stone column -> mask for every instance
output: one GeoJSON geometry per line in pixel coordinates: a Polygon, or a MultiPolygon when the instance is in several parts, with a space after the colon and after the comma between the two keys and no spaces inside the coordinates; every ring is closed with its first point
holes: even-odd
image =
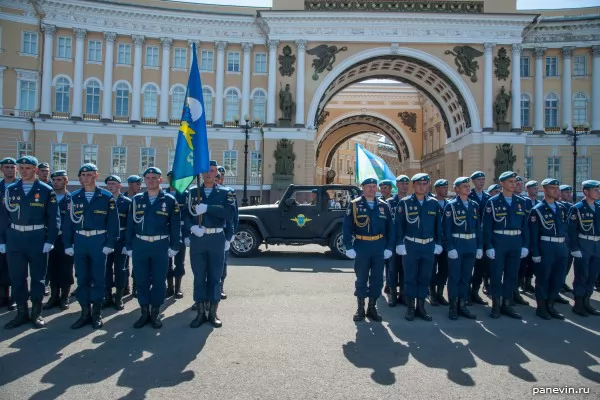
{"type": "Polygon", "coordinates": [[[267,115],[267,120],[265,126],[269,126],[271,127],[276,126],[275,122],[276,116],[276,91],[277,57],[277,49],[279,44],[279,40],[269,40],[267,44],[269,50],[268,83],[267,115]]]}
{"type": "Polygon", "coordinates": [[[104,32],[104,38],[106,47],[105,54],[104,67],[103,90],[102,104],[101,117],[101,121],[106,122],[112,122],[113,118],[112,109],[113,100],[112,96],[114,52],[114,42],[117,35],[113,32],[104,32]]]}
{"type": "Polygon", "coordinates": [[[133,84],[133,92],[131,95],[131,100],[132,106],[130,116],[130,122],[135,123],[140,123],[141,119],[141,86],[142,64],[142,60],[143,44],[146,37],[139,35],[133,35],[134,49],[133,84]]]}
{"type": "Polygon", "coordinates": [[[562,118],[561,125],[568,125],[568,130],[573,130],[572,107],[572,79],[571,64],[574,47],[563,47],[561,51],[563,59],[562,84],[562,94],[561,96],[562,100],[561,104],[562,118]]]}
{"type": "Polygon", "coordinates": [[[523,46],[520,44],[514,44],[512,47],[512,83],[511,88],[512,94],[511,99],[512,107],[511,132],[522,132],[521,121],[521,90],[520,67],[520,59],[523,46]]]}
{"type": "MultiPolygon", "coordinates": [[[[242,43],[243,55],[242,85],[242,109],[240,119],[242,122],[245,116],[250,114],[250,96],[251,88],[250,84],[251,70],[251,62],[253,43],[242,43]]],[[[252,115],[250,119],[252,122],[252,115]]]]}
{"type": "Polygon", "coordinates": [[[2,66],[0,66],[0,115],[3,115],[3,74],[6,67],[2,66]]]}
{"type": "Polygon", "coordinates": [[[546,48],[534,48],[535,62],[535,95],[533,100],[534,106],[534,119],[533,134],[541,134],[545,133],[544,112],[544,107],[545,101],[543,87],[544,78],[543,63],[544,57],[546,52],[546,48]]]}
{"type": "Polygon", "coordinates": [[[492,43],[484,43],[484,93],[483,106],[484,110],[483,119],[483,131],[486,132],[494,131],[493,114],[493,50],[496,44],[492,43]]]}
{"type": "Polygon", "coordinates": [[[83,112],[82,114],[83,91],[83,71],[84,65],[85,45],[84,41],[87,34],[86,30],[82,28],[73,28],[76,38],[73,87],[73,99],[71,113],[71,119],[76,120],[82,120],[83,112]]]}
{"type": "Polygon", "coordinates": [[[42,29],[44,33],[43,67],[41,95],[41,100],[40,117],[45,118],[50,118],[52,114],[52,83],[53,75],[52,70],[54,46],[53,41],[56,30],[56,26],[54,25],[43,24],[42,29]]]}
{"type": "Polygon", "coordinates": [[[170,75],[170,50],[173,42],[173,38],[161,38],[162,50],[161,80],[160,96],[159,125],[169,125],[169,97],[170,75]]]}
{"type": "Polygon", "coordinates": [[[225,50],[227,46],[227,42],[223,41],[217,41],[216,46],[217,52],[216,69],[215,103],[215,112],[213,124],[214,127],[223,127],[224,107],[223,101],[224,89],[224,82],[225,60],[225,50]]]}
{"type": "Polygon", "coordinates": [[[305,109],[304,105],[305,79],[305,53],[307,42],[307,40],[302,39],[296,40],[297,52],[296,77],[296,106],[295,127],[304,127],[305,123],[305,109]]]}
{"type": "Polygon", "coordinates": [[[592,60],[592,81],[591,116],[591,132],[600,135],[600,46],[591,46],[592,60]]]}
{"type": "MultiPolygon", "coordinates": [[[[200,41],[198,40],[194,40],[188,39],[189,51],[189,56],[190,70],[192,65],[194,49],[193,45],[196,44],[196,52],[197,58],[199,55],[198,50],[199,52],[200,41]]],[[[199,58],[197,62],[198,64],[198,68],[200,68],[200,62],[199,58]]]]}

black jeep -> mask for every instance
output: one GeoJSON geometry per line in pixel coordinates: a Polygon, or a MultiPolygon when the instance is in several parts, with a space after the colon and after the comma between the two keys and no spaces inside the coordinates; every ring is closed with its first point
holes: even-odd
{"type": "Polygon", "coordinates": [[[338,258],[346,259],[342,238],[342,223],[349,202],[360,195],[359,187],[348,185],[290,185],[284,194],[281,200],[274,204],[244,207],[239,208],[239,225],[230,247],[230,252],[237,257],[251,257],[257,254],[259,246],[264,242],[267,246],[280,244],[289,245],[319,244],[323,246],[329,246],[334,256],[338,258]]]}

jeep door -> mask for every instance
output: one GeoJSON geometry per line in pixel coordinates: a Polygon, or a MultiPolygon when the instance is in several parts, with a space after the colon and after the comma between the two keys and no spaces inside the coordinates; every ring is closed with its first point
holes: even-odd
{"type": "Polygon", "coordinates": [[[295,189],[280,205],[280,234],[275,234],[272,236],[279,237],[306,239],[316,237],[321,237],[323,228],[321,218],[321,210],[320,189],[304,188],[299,187],[295,189]]]}

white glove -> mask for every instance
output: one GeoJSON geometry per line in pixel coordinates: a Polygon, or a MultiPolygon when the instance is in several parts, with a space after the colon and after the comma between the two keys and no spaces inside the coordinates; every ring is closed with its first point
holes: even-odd
{"type": "Polygon", "coordinates": [[[582,258],[582,252],[578,250],[576,251],[572,251],[571,254],[573,257],[578,258],[582,258]]]}
{"type": "Polygon", "coordinates": [[[351,259],[355,259],[356,257],[356,253],[354,249],[349,249],[351,250],[346,250],[346,256],[351,259]]]}
{"type": "Polygon", "coordinates": [[[451,259],[456,259],[458,258],[458,254],[457,250],[453,249],[453,250],[448,251],[448,258],[451,259]]]}
{"type": "Polygon", "coordinates": [[[207,209],[207,204],[202,203],[195,205],[195,210],[198,215],[200,215],[206,213],[207,209]]]}
{"type": "Polygon", "coordinates": [[[133,254],[132,250],[127,250],[126,253],[127,256],[132,257],[132,252],[133,254]]]}
{"type": "Polygon", "coordinates": [[[542,260],[541,256],[537,257],[532,257],[532,261],[535,263],[541,263],[541,258],[542,260]]]}
{"type": "Polygon", "coordinates": [[[191,227],[191,233],[192,233],[198,237],[202,237],[205,233],[205,228],[198,225],[195,225],[191,227]]]}
{"type": "Polygon", "coordinates": [[[102,252],[106,255],[108,255],[112,253],[113,251],[114,253],[114,249],[107,247],[103,247],[102,252]]]}
{"type": "Polygon", "coordinates": [[[0,252],[1,254],[5,254],[6,252],[6,244],[0,244],[0,252]]]}
{"type": "Polygon", "coordinates": [[[393,254],[392,251],[386,249],[385,251],[384,249],[384,259],[387,259],[391,258],[393,254]]]}
{"type": "Polygon", "coordinates": [[[230,249],[230,241],[225,241],[225,245],[224,250],[227,251],[230,249]]]}
{"type": "Polygon", "coordinates": [[[178,251],[170,249],[168,249],[168,257],[171,258],[175,256],[176,254],[177,256],[178,251]]]}
{"type": "Polygon", "coordinates": [[[69,248],[65,249],[65,254],[69,256],[73,256],[74,254],[74,249],[72,248],[69,248]]]}
{"type": "Polygon", "coordinates": [[[528,253],[529,255],[529,250],[526,248],[522,248],[521,251],[521,256],[519,257],[523,258],[527,257],[528,253]]]}
{"type": "Polygon", "coordinates": [[[49,253],[54,247],[53,245],[48,243],[44,243],[43,249],[43,253],[49,253]]]}
{"type": "Polygon", "coordinates": [[[443,247],[439,245],[436,244],[434,250],[434,254],[437,255],[441,254],[443,251],[443,247]]]}
{"type": "Polygon", "coordinates": [[[190,245],[191,243],[189,238],[184,238],[184,244],[186,247],[190,247],[190,245]]]}
{"type": "Polygon", "coordinates": [[[127,255],[128,253],[127,248],[124,247],[122,250],[121,254],[123,255],[127,255]]]}
{"type": "Polygon", "coordinates": [[[396,252],[397,254],[402,256],[407,255],[407,253],[405,245],[397,245],[396,248],[396,252]]]}
{"type": "Polygon", "coordinates": [[[476,259],[481,259],[483,256],[483,250],[481,249],[477,249],[476,254],[476,259]]]}
{"type": "Polygon", "coordinates": [[[495,259],[495,250],[493,249],[488,249],[487,251],[486,249],[486,254],[488,258],[493,259],[495,259]]]}

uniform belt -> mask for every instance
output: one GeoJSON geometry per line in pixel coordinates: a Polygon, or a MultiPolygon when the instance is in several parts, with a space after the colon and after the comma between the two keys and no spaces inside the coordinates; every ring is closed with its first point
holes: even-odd
{"type": "Polygon", "coordinates": [[[383,234],[379,234],[377,235],[368,236],[364,235],[357,235],[356,234],[355,239],[359,240],[370,241],[380,240],[379,239],[383,238],[383,234]]]}
{"type": "Polygon", "coordinates": [[[120,227],[120,231],[125,231],[126,229],[126,227],[120,227]]]}
{"type": "Polygon", "coordinates": [[[223,228],[205,228],[205,234],[212,234],[219,233],[223,232],[223,228]]]}
{"type": "Polygon", "coordinates": [[[105,234],[106,232],[106,230],[80,230],[76,232],[83,236],[89,237],[98,235],[105,234]]]}
{"type": "Polygon", "coordinates": [[[16,230],[21,232],[32,231],[43,229],[45,228],[45,225],[22,225],[12,224],[11,222],[11,227],[16,230]]]}
{"type": "Polygon", "coordinates": [[[542,241],[557,243],[564,243],[566,239],[564,238],[566,237],[555,237],[545,236],[541,236],[540,239],[542,241]]]}
{"type": "Polygon", "coordinates": [[[472,239],[476,238],[476,234],[452,234],[452,237],[456,238],[465,239],[472,239]]]}
{"type": "Polygon", "coordinates": [[[405,237],[405,239],[416,243],[423,244],[427,244],[433,242],[434,239],[432,238],[423,239],[419,238],[409,237],[405,237]]]}
{"type": "Polygon", "coordinates": [[[582,239],[593,241],[600,241],[600,236],[592,236],[580,234],[577,236],[582,239]]]}
{"type": "Polygon", "coordinates": [[[135,236],[141,240],[149,242],[153,242],[161,240],[166,239],[170,236],[166,235],[164,235],[148,236],[135,234],[137,235],[135,236]]]}
{"type": "Polygon", "coordinates": [[[504,235],[513,236],[521,235],[521,230],[494,230],[493,233],[498,234],[504,235]]]}

